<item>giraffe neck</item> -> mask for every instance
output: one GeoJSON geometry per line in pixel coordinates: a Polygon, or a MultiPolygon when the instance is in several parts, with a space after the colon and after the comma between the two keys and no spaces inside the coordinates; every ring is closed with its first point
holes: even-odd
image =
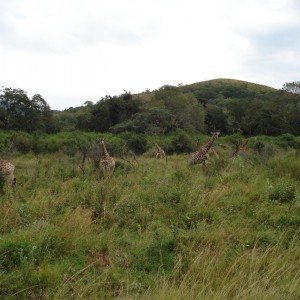
{"type": "Polygon", "coordinates": [[[104,143],[102,144],[103,152],[103,158],[106,159],[110,158],[110,156],[108,152],[104,143]]]}
{"type": "Polygon", "coordinates": [[[202,148],[201,150],[205,153],[207,153],[210,149],[212,146],[214,142],[217,137],[218,136],[213,135],[209,140],[202,148]]]}
{"type": "Polygon", "coordinates": [[[156,145],[156,147],[158,151],[162,151],[162,148],[160,146],[156,145]]]}

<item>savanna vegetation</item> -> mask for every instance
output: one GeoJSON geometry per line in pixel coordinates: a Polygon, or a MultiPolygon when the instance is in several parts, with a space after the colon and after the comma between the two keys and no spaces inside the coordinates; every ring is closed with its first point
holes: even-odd
{"type": "Polygon", "coordinates": [[[81,107],[54,113],[39,94],[29,99],[23,90],[4,89],[0,98],[0,151],[2,159],[11,159],[16,166],[17,184],[12,188],[5,184],[5,178],[0,178],[0,299],[298,299],[300,278],[300,170],[299,103],[297,83],[286,84],[280,91],[254,84],[229,80],[217,80],[186,86],[173,87],[169,86],[136,95],[126,92],[119,96],[108,96],[95,104],[87,102],[81,107]],[[221,130],[221,135],[214,145],[220,159],[210,156],[208,165],[204,173],[197,165],[187,167],[188,154],[207,139],[210,131],[221,130]],[[109,153],[117,160],[113,178],[103,178],[99,168],[101,152],[96,138],[104,136],[109,153]],[[244,136],[248,138],[247,150],[232,159],[232,153],[244,136]],[[166,150],[167,159],[155,159],[154,146],[155,141],[166,150]],[[35,116],[35,121],[27,124],[28,116],[35,116]],[[219,143],[229,145],[225,150],[219,143]]]}
{"type": "Polygon", "coordinates": [[[21,130],[30,133],[39,130],[48,133],[53,133],[76,130],[118,133],[125,132],[156,134],[167,134],[178,129],[191,133],[208,133],[218,130],[225,134],[230,134],[241,132],[245,135],[266,135],[273,136],[288,133],[298,136],[300,132],[300,82],[286,83],[280,91],[269,87],[242,81],[225,79],[217,79],[189,85],[176,86],[164,86],[156,90],[133,95],[126,91],[118,96],[106,96],[95,103],[88,101],[81,107],[71,107],[63,111],[51,111],[49,106],[39,93],[30,99],[23,90],[7,88],[3,89],[0,95],[0,128],[7,130],[21,130]]]}

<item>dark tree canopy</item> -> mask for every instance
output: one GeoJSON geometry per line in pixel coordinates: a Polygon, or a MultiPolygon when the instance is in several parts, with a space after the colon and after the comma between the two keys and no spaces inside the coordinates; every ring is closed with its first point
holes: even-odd
{"type": "Polygon", "coordinates": [[[97,102],[85,101],[83,105],[79,107],[70,108],[61,112],[53,112],[40,94],[36,94],[30,99],[25,91],[20,89],[4,88],[0,94],[0,128],[7,130],[20,130],[30,132],[40,130],[45,132],[68,131],[91,131],[120,133],[124,132],[158,134],[164,134],[178,130],[196,133],[209,133],[218,129],[224,134],[242,133],[246,135],[278,135],[287,133],[295,135],[300,135],[300,82],[292,82],[284,84],[282,89],[278,90],[265,86],[237,80],[220,79],[202,82],[190,85],[171,86],[167,85],[155,90],[133,95],[128,90],[117,96],[106,96],[97,102]]]}
{"type": "Polygon", "coordinates": [[[8,129],[21,130],[31,132],[36,130],[40,130],[51,131],[51,127],[53,124],[53,120],[51,111],[49,106],[40,94],[34,95],[30,100],[26,93],[26,92],[20,89],[5,88],[0,95],[0,127],[4,129],[8,129]]]}

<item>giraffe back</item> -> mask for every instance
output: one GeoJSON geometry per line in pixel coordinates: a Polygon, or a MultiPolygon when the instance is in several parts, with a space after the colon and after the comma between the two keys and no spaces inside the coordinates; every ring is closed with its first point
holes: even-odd
{"type": "Polygon", "coordinates": [[[204,145],[200,146],[198,150],[190,154],[188,161],[189,166],[190,165],[197,164],[205,164],[208,159],[209,155],[208,153],[211,148],[212,148],[213,142],[217,139],[220,132],[214,132],[211,137],[204,145]]]}
{"type": "Polygon", "coordinates": [[[14,163],[13,165],[10,161],[4,160],[0,160],[0,174],[3,175],[9,175],[14,173],[15,168],[14,163]]]}
{"type": "Polygon", "coordinates": [[[16,183],[16,179],[14,173],[15,169],[15,165],[9,161],[5,160],[0,160],[0,176],[7,176],[8,178],[8,182],[10,185],[14,185],[16,183]]]}
{"type": "Polygon", "coordinates": [[[189,166],[190,165],[197,164],[202,164],[206,162],[208,160],[209,154],[204,152],[200,150],[197,151],[190,154],[188,161],[189,166]]]}

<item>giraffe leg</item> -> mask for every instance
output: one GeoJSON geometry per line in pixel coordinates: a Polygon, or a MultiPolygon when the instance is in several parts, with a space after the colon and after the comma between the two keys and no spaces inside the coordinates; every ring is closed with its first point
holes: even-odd
{"type": "Polygon", "coordinates": [[[217,153],[214,149],[213,147],[211,148],[213,152],[217,159],[219,159],[219,155],[217,153]]]}
{"type": "Polygon", "coordinates": [[[9,175],[8,179],[8,183],[10,186],[14,186],[16,183],[16,179],[13,173],[9,175]]]}

